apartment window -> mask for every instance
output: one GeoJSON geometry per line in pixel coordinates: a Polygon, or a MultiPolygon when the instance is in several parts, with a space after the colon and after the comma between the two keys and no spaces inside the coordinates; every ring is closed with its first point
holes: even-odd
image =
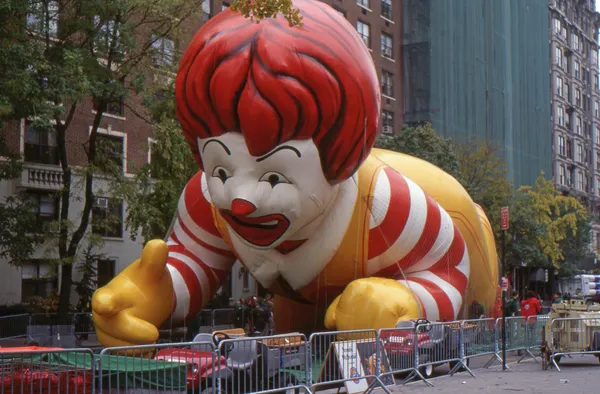
{"type": "Polygon", "coordinates": [[[124,142],[123,137],[103,134],[98,133],[96,136],[96,156],[97,160],[96,165],[101,171],[106,172],[116,169],[123,170],[124,152],[124,142]]]}
{"type": "Polygon", "coordinates": [[[569,84],[565,82],[564,85],[564,96],[563,96],[566,100],[570,102],[571,101],[570,96],[570,86],[569,84]]]}
{"type": "Polygon", "coordinates": [[[598,118],[600,117],[600,109],[599,102],[596,100],[594,104],[594,115],[597,119],[598,118]]]}
{"type": "Polygon", "coordinates": [[[580,70],[581,68],[580,63],[577,59],[576,61],[575,59],[574,64],[575,77],[578,81],[580,78],[580,70]]]}
{"type": "Polygon", "coordinates": [[[583,161],[583,149],[582,145],[578,143],[576,148],[577,150],[577,161],[580,163],[584,162],[583,161]]]}
{"type": "Polygon", "coordinates": [[[584,122],[584,135],[586,139],[590,139],[591,137],[591,128],[588,122],[584,122]]]}
{"type": "Polygon", "coordinates": [[[382,129],[384,134],[393,134],[394,130],[393,131],[394,125],[394,113],[390,111],[386,110],[382,110],[381,114],[381,118],[382,124],[383,129],[382,129]]]}
{"type": "Polygon", "coordinates": [[[102,22],[99,16],[95,16],[94,21],[95,25],[99,25],[99,32],[95,39],[95,49],[106,55],[123,54],[124,50],[123,44],[119,37],[119,24],[112,20],[102,22]]]}
{"type": "Polygon", "coordinates": [[[204,22],[208,21],[211,17],[212,16],[211,1],[209,0],[204,0],[206,1],[202,1],[203,16],[203,20],[204,22]]]}
{"type": "Polygon", "coordinates": [[[357,31],[362,38],[365,44],[368,48],[371,48],[370,27],[371,26],[367,24],[359,20],[360,21],[357,21],[356,27],[357,31]]]}
{"type": "Polygon", "coordinates": [[[575,130],[577,135],[581,135],[582,133],[582,127],[581,118],[578,116],[576,116],[575,121],[576,121],[575,130]]]}
{"type": "Polygon", "coordinates": [[[560,47],[556,47],[555,50],[555,62],[557,66],[561,68],[563,67],[562,62],[562,51],[560,47]]]}
{"type": "Polygon", "coordinates": [[[370,0],[356,0],[357,5],[370,9],[370,0]]]}
{"type": "Polygon", "coordinates": [[[559,182],[561,185],[565,185],[566,183],[566,169],[564,165],[560,165],[559,174],[559,182]]]}
{"type": "Polygon", "coordinates": [[[575,101],[577,106],[581,106],[581,91],[578,87],[575,92],[576,94],[575,101]]]}
{"type": "Polygon", "coordinates": [[[564,97],[563,84],[563,79],[559,77],[556,78],[557,93],[560,97],[564,97]]]}
{"type": "MultiPolygon", "coordinates": [[[[153,42],[152,45],[153,50],[152,59],[154,66],[170,65],[174,65],[175,46],[174,41],[166,37],[158,38],[155,36],[152,37],[153,42]]],[[[205,1],[203,4],[207,2],[205,1]]]]}
{"type": "Polygon", "coordinates": [[[27,16],[27,26],[36,33],[45,36],[56,37],[58,30],[59,8],[58,1],[38,0],[32,0],[30,3],[30,11],[27,16]]]}
{"type": "Polygon", "coordinates": [[[556,34],[561,34],[562,24],[560,19],[554,18],[554,29],[556,34]]]}
{"type": "Polygon", "coordinates": [[[33,297],[50,298],[56,291],[58,286],[57,277],[50,263],[44,260],[32,260],[32,261],[24,264],[21,268],[21,298],[22,302],[26,302],[33,297]]]}
{"type": "Polygon", "coordinates": [[[573,33],[572,36],[573,46],[575,50],[579,50],[579,36],[577,34],[573,33]]]}
{"type": "Polygon", "coordinates": [[[569,113],[565,113],[564,116],[564,123],[566,128],[570,130],[571,130],[571,117],[569,113]]]}
{"type": "Polygon", "coordinates": [[[123,204],[122,200],[103,197],[98,197],[95,200],[92,210],[92,232],[95,234],[110,238],[123,238],[123,204]]]}
{"type": "MultiPolygon", "coordinates": [[[[596,155],[596,169],[599,170],[600,170],[600,153],[597,152],[596,155]]],[[[600,182],[599,185],[600,187],[600,182]]]]}
{"type": "Polygon", "coordinates": [[[600,146],[600,129],[597,125],[596,127],[596,144],[599,144],[600,146]]]}
{"type": "Polygon", "coordinates": [[[59,206],[58,198],[49,193],[40,191],[27,191],[26,198],[30,205],[32,212],[36,217],[37,226],[40,232],[47,231],[51,222],[58,220],[59,206]]]}
{"type": "Polygon", "coordinates": [[[393,74],[384,70],[382,73],[381,84],[382,94],[389,97],[394,97],[394,93],[393,74]]]}
{"type": "Polygon", "coordinates": [[[562,106],[558,106],[557,109],[557,115],[558,123],[560,126],[564,126],[564,109],[562,106]]]}
{"type": "Polygon", "coordinates": [[[563,156],[567,155],[566,154],[565,140],[564,136],[559,136],[558,139],[558,153],[563,156]]]}
{"type": "Polygon", "coordinates": [[[592,65],[597,65],[598,61],[598,52],[595,50],[591,50],[592,65]]]}
{"type": "Polygon", "coordinates": [[[596,75],[594,75],[594,87],[596,90],[600,90],[600,84],[599,77],[596,73],[596,75]]]}
{"type": "Polygon", "coordinates": [[[389,20],[393,20],[392,11],[392,0],[382,0],[381,3],[381,15],[385,18],[389,20]]]}
{"type": "Polygon", "coordinates": [[[101,259],[96,261],[97,271],[97,288],[103,287],[111,281],[115,277],[116,273],[115,267],[117,261],[109,259],[101,259]]]}
{"type": "Polygon", "coordinates": [[[569,186],[571,186],[572,182],[571,181],[572,175],[571,171],[567,170],[566,173],[566,184],[569,186]]]}
{"type": "Polygon", "coordinates": [[[566,154],[569,159],[572,159],[572,146],[571,141],[572,140],[568,139],[566,141],[566,154]]]}
{"type": "Polygon", "coordinates": [[[387,58],[393,59],[393,38],[390,34],[382,33],[381,36],[381,55],[387,58]]]}
{"type": "Polygon", "coordinates": [[[579,190],[584,190],[584,177],[582,172],[580,171],[578,171],[577,176],[577,183],[576,188],[579,190]]]}
{"type": "Polygon", "coordinates": [[[58,149],[55,130],[41,130],[35,129],[31,123],[26,122],[24,140],[24,155],[25,161],[35,163],[55,165],[59,165],[58,149]]]}

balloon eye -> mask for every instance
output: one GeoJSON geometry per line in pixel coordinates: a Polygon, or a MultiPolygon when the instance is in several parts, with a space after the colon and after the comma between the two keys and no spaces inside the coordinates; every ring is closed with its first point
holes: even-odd
{"type": "Polygon", "coordinates": [[[290,181],[281,174],[276,172],[266,172],[260,179],[260,181],[267,182],[272,186],[270,187],[274,187],[279,184],[284,183],[290,183],[290,181]]]}
{"type": "Polygon", "coordinates": [[[226,180],[232,176],[231,172],[221,166],[216,166],[213,171],[212,176],[218,178],[225,184],[226,180]]]}

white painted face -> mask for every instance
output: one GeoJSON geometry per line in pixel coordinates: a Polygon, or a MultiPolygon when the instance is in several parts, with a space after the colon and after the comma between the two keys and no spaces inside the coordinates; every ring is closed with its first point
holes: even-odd
{"type": "Polygon", "coordinates": [[[218,209],[231,228],[247,246],[262,249],[274,248],[286,240],[299,238],[305,227],[319,220],[336,194],[337,186],[331,186],[324,176],[318,150],[312,140],[290,141],[277,146],[268,153],[259,157],[250,155],[242,134],[235,132],[229,132],[220,136],[197,140],[212,202],[218,209]]]}

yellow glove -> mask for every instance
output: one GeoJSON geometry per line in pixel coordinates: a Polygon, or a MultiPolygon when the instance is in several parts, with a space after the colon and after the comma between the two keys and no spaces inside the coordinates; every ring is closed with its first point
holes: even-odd
{"type": "Polygon", "coordinates": [[[131,264],[105,286],[97,290],[92,299],[92,314],[98,338],[101,344],[105,346],[123,346],[155,343],[159,336],[158,327],[168,319],[173,310],[173,286],[171,277],[166,266],[168,254],[167,244],[161,240],[152,240],[144,247],[141,258],[131,264]]]}
{"type": "Polygon", "coordinates": [[[326,314],[325,321],[326,328],[332,330],[350,330],[392,328],[400,321],[416,319],[421,316],[420,304],[410,289],[395,280],[375,277],[354,280],[346,288],[341,295],[337,297],[329,307],[326,314]]]}

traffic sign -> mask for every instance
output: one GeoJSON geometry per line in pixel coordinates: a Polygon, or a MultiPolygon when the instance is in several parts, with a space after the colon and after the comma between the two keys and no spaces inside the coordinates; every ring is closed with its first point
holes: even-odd
{"type": "Polygon", "coordinates": [[[507,207],[502,207],[501,210],[501,230],[508,230],[509,226],[509,208],[507,207]]]}
{"type": "Polygon", "coordinates": [[[502,292],[503,291],[505,292],[508,291],[509,283],[508,279],[504,277],[503,277],[501,281],[502,292]]]}

